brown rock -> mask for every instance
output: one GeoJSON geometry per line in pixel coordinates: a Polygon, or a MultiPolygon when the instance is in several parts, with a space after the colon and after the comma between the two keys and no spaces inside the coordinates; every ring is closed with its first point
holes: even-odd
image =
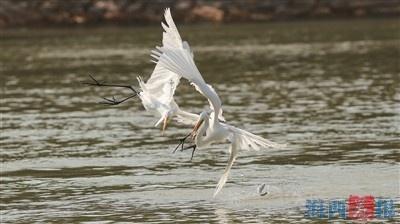
{"type": "Polygon", "coordinates": [[[331,14],[331,9],[328,7],[324,6],[320,6],[316,8],[313,13],[315,15],[327,15],[331,14]]]}
{"type": "Polygon", "coordinates": [[[99,9],[104,11],[104,18],[107,19],[113,19],[118,18],[120,14],[119,12],[119,8],[117,4],[113,1],[109,0],[107,1],[99,1],[95,3],[95,7],[99,9]]]}
{"type": "Polygon", "coordinates": [[[192,11],[192,16],[210,21],[217,22],[222,22],[224,18],[224,11],[213,6],[203,5],[201,6],[196,6],[192,11]]]}
{"type": "Polygon", "coordinates": [[[245,21],[250,17],[249,12],[246,11],[239,8],[235,6],[229,6],[227,12],[226,20],[231,21],[245,21]]]}
{"type": "Polygon", "coordinates": [[[366,13],[365,9],[361,8],[357,8],[356,10],[355,8],[354,15],[360,17],[365,15],[366,13]]]}
{"type": "Polygon", "coordinates": [[[86,22],[87,18],[86,20],[86,17],[80,15],[76,15],[72,17],[73,22],[77,24],[81,24],[86,22]]]}
{"type": "Polygon", "coordinates": [[[250,15],[250,18],[255,21],[268,21],[272,19],[272,15],[271,14],[263,13],[254,13],[250,15]]]}
{"type": "Polygon", "coordinates": [[[181,1],[177,1],[177,3],[175,5],[175,9],[179,11],[189,10],[189,9],[193,7],[194,1],[188,0],[179,0],[181,1]]]}

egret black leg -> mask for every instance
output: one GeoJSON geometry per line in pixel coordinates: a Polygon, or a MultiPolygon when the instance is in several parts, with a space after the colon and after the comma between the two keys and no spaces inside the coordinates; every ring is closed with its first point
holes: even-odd
{"type": "Polygon", "coordinates": [[[181,149],[181,151],[183,151],[189,149],[195,148],[198,147],[194,144],[189,146],[188,146],[181,149]]]}
{"type": "Polygon", "coordinates": [[[115,97],[109,98],[104,98],[102,99],[105,100],[98,103],[109,105],[117,105],[122,103],[136,96],[138,96],[139,92],[136,89],[129,85],[128,85],[108,84],[103,82],[100,82],[97,80],[91,75],[89,75],[92,80],[92,82],[82,82],[82,83],[90,86],[109,87],[113,87],[131,89],[129,90],[133,91],[133,94],[120,100],[115,99],[115,97]]]}
{"type": "Polygon", "coordinates": [[[179,140],[180,142],[173,151],[174,154],[178,149],[181,145],[181,151],[185,150],[184,149],[184,144],[187,139],[192,133],[190,133],[183,138],[179,140]]]}
{"type": "Polygon", "coordinates": [[[92,86],[97,86],[112,87],[125,88],[129,89],[135,93],[136,94],[138,94],[138,91],[131,86],[129,85],[110,84],[104,83],[105,82],[100,82],[97,80],[91,75],[89,75],[93,82],[82,82],[82,84],[84,84],[92,86]]]}
{"type": "Polygon", "coordinates": [[[117,105],[124,102],[129,99],[134,97],[138,95],[136,94],[132,94],[134,95],[131,95],[127,97],[122,99],[123,100],[118,100],[114,97],[110,98],[107,98],[103,97],[104,101],[99,102],[100,104],[113,105],[117,105]]]}
{"type": "Polygon", "coordinates": [[[194,153],[196,149],[197,145],[193,144],[193,145],[185,147],[182,149],[181,150],[181,151],[189,149],[193,149],[191,156],[191,159],[189,160],[192,160],[194,155],[194,153]]]}
{"type": "Polygon", "coordinates": [[[191,155],[191,159],[190,160],[192,161],[194,154],[195,151],[197,147],[198,146],[194,145],[193,150],[191,155]]]}

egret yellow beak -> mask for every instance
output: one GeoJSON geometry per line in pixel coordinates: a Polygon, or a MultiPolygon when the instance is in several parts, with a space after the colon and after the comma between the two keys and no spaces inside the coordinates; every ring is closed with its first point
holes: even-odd
{"type": "Polygon", "coordinates": [[[170,120],[168,116],[165,116],[164,121],[163,119],[162,133],[164,133],[164,132],[167,127],[169,120],[170,120]]]}
{"type": "Polygon", "coordinates": [[[192,137],[193,139],[196,135],[198,130],[204,121],[203,119],[202,119],[198,121],[194,127],[192,131],[192,137]]]}

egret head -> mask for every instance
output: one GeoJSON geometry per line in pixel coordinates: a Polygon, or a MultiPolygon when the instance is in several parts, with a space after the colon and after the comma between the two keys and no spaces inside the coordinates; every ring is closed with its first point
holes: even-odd
{"type": "Polygon", "coordinates": [[[209,111],[202,111],[200,114],[199,120],[202,120],[209,119],[209,111]]]}
{"type": "Polygon", "coordinates": [[[207,111],[204,111],[200,113],[199,119],[195,126],[194,127],[193,131],[194,133],[197,132],[197,131],[206,119],[209,119],[209,116],[207,111]]]}

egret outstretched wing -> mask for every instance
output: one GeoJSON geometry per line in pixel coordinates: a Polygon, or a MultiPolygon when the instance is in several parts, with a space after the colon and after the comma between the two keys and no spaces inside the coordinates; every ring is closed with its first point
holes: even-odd
{"type": "Polygon", "coordinates": [[[256,135],[244,130],[227,124],[223,124],[231,133],[231,135],[230,140],[234,137],[237,142],[237,147],[242,150],[248,150],[252,149],[257,151],[261,149],[282,149],[286,147],[286,145],[277,143],[271,141],[256,135]]]}
{"type": "MultiPolygon", "coordinates": [[[[169,70],[157,63],[154,70],[150,77],[144,85],[145,89],[164,104],[169,105],[173,100],[174,102],[173,96],[178,85],[181,77],[177,74],[169,70]]],[[[171,15],[170,9],[169,8],[165,10],[165,18],[166,24],[161,23],[164,30],[162,39],[163,47],[170,48],[174,48],[184,50],[190,53],[191,50],[187,42],[183,42],[181,38],[174,22],[171,15]]]]}
{"type": "Polygon", "coordinates": [[[183,49],[162,47],[157,47],[157,51],[152,51],[152,56],[158,61],[156,62],[160,64],[164,67],[173,72],[180,75],[192,83],[198,91],[208,99],[210,103],[211,109],[220,114],[221,106],[221,101],[219,97],[213,88],[205,82],[203,78],[195,64],[194,61],[189,52],[183,49]]]}
{"type": "Polygon", "coordinates": [[[183,42],[178,31],[176,26],[174,22],[169,8],[168,7],[165,11],[164,16],[166,24],[162,22],[161,23],[162,26],[164,30],[162,43],[164,47],[170,48],[183,49],[183,42]]]}
{"type": "Polygon", "coordinates": [[[218,194],[225,184],[228,178],[229,174],[230,171],[233,165],[233,164],[237,157],[239,144],[238,140],[233,133],[232,140],[229,150],[230,154],[229,160],[228,158],[228,163],[226,167],[222,176],[221,176],[219,181],[216,187],[216,189],[213,195],[213,197],[216,197],[217,193],[218,194]]]}
{"type": "Polygon", "coordinates": [[[156,47],[157,50],[153,50],[151,55],[155,60],[154,62],[161,65],[172,72],[186,79],[194,85],[197,90],[209,100],[211,109],[217,113],[218,113],[220,119],[224,120],[222,114],[221,101],[215,90],[205,82],[193,59],[193,54],[189,47],[187,42],[182,42],[180,35],[174,23],[169,8],[165,12],[165,19],[168,25],[162,24],[165,31],[163,35],[163,47],[156,47]]]}
{"type": "Polygon", "coordinates": [[[199,115],[197,114],[192,113],[179,109],[174,118],[174,120],[175,120],[179,123],[190,126],[194,126],[198,121],[199,119],[199,115]]]}
{"type": "MultiPolygon", "coordinates": [[[[149,79],[145,83],[139,76],[138,80],[142,91],[139,95],[146,110],[157,111],[161,116],[160,120],[156,124],[156,126],[166,119],[169,114],[178,115],[182,118],[178,120],[183,120],[182,116],[191,120],[196,119],[196,115],[180,110],[173,97],[177,86],[178,86],[181,76],[169,70],[157,63],[149,79]]],[[[180,49],[185,51],[192,55],[188,42],[183,42],[178,32],[173,20],[169,8],[165,12],[165,18],[166,24],[162,23],[162,26],[164,30],[162,39],[163,47],[180,49]]],[[[183,123],[190,123],[187,120],[183,123]]]]}

